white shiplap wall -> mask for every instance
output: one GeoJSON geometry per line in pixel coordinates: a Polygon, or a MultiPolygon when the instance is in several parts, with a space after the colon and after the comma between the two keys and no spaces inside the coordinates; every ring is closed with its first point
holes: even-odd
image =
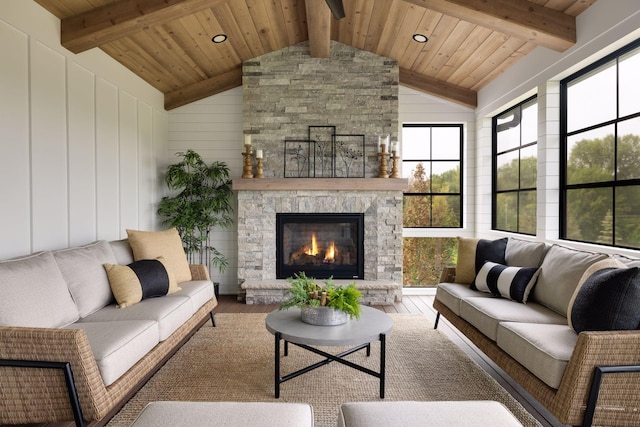
{"type": "Polygon", "coordinates": [[[134,75],[98,49],[76,55],[59,46],[60,21],[33,1],[3,0],[0,10],[0,126],[0,193],[2,204],[0,211],[0,259],[37,251],[79,245],[99,239],[113,240],[126,236],[125,228],[152,230],[157,228],[155,209],[161,189],[158,185],[158,159],[166,160],[166,115],[162,94],[134,75]]]}
{"type": "MultiPolygon", "coordinates": [[[[243,130],[242,87],[238,87],[170,111],[168,128],[169,132],[168,164],[176,163],[179,159],[176,154],[191,149],[199,153],[207,164],[217,161],[223,161],[229,166],[232,179],[238,179],[242,174],[242,158],[243,130]]],[[[229,259],[229,267],[222,273],[212,267],[211,273],[212,280],[220,283],[220,294],[236,294],[238,289],[237,270],[237,226],[235,222],[229,229],[217,229],[212,236],[212,244],[229,259]]],[[[237,206],[237,200],[234,194],[234,211],[237,206]]]]}

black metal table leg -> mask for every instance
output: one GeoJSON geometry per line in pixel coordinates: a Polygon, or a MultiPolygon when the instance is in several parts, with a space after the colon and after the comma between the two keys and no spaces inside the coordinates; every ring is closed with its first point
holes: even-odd
{"type": "Polygon", "coordinates": [[[380,334],[380,398],[384,398],[385,384],[386,356],[386,334],[380,334]]]}
{"type": "Polygon", "coordinates": [[[275,398],[280,398],[280,349],[281,333],[276,331],[275,335],[275,361],[274,359],[275,365],[274,382],[275,398]]]}

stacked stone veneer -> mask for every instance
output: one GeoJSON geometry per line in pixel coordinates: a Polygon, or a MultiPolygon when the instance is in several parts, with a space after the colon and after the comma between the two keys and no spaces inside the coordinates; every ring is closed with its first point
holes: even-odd
{"type": "Polygon", "coordinates": [[[284,139],[308,139],[308,126],[335,126],[338,134],[365,135],[365,177],[375,177],[378,173],[377,148],[378,134],[390,134],[390,141],[398,141],[398,93],[399,71],[397,61],[336,42],[331,42],[331,58],[314,58],[310,57],[308,41],[299,44],[246,61],[243,65],[243,98],[244,132],[252,135],[252,143],[256,149],[262,149],[264,154],[264,172],[266,177],[284,177],[284,139]]]}
{"type": "MultiPolygon", "coordinates": [[[[380,170],[377,154],[378,134],[389,134],[391,142],[398,140],[398,92],[399,70],[396,61],[336,42],[331,42],[331,58],[310,58],[308,41],[246,61],[243,65],[243,130],[252,135],[253,148],[263,150],[265,180],[284,177],[284,139],[308,139],[309,126],[335,126],[337,134],[365,135],[365,178],[375,178],[380,170]]],[[[342,190],[338,191],[297,189],[288,191],[246,190],[238,192],[238,275],[241,286],[240,295],[249,304],[276,303],[282,301],[289,286],[285,279],[276,279],[276,213],[364,213],[365,228],[364,255],[364,280],[357,280],[365,304],[389,304],[401,300],[402,284],[402,191],[374,190],[342,190]]],[[[291,178],[292,188],[296,188],[295,179],[291,178]]]]}
{"type": "Polygon", "coordinates": [[[276,213],[324,213],[329,212],[352,213],[364,213],[364,280],[357,280],[356,285],[363,292],[363,304],[391,304],[402,299],[402,191],[335,191],[321,190],[315,191],[295,190],[291,191],[238,191],[238,275],[245,293],[244,298],[248,304],[280,303],[285,297],[285,291],[289,287],[286,280],[276,280],[276,213]]]}

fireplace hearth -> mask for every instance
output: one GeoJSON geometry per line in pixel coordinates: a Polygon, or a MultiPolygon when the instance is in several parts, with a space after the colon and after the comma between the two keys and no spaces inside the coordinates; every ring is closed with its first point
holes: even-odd
{"type": "Polygon", "coordinates": [[[297,273],[304,272],[307,276],[323,279],[331,277],[335,279],[364,279],[364,215],[359,213],[280,213],[276,215],[276,278],[281,279],[291,277],[297,273]]]}

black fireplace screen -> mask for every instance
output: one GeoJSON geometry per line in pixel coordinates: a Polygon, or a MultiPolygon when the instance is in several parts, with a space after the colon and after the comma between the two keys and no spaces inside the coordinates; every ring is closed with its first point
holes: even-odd
{"type": "Polygon", "coordinates": [[[363,248],[364,236],[364,214],[322,214],[277,214],[276,231],[277,264],[276,269],[277,278],[286,278],[291,277],[296,273],[303,272],[308,276],[323,279],[330,277],[337,279],[364,279],[364,252],[363,248]]]}

